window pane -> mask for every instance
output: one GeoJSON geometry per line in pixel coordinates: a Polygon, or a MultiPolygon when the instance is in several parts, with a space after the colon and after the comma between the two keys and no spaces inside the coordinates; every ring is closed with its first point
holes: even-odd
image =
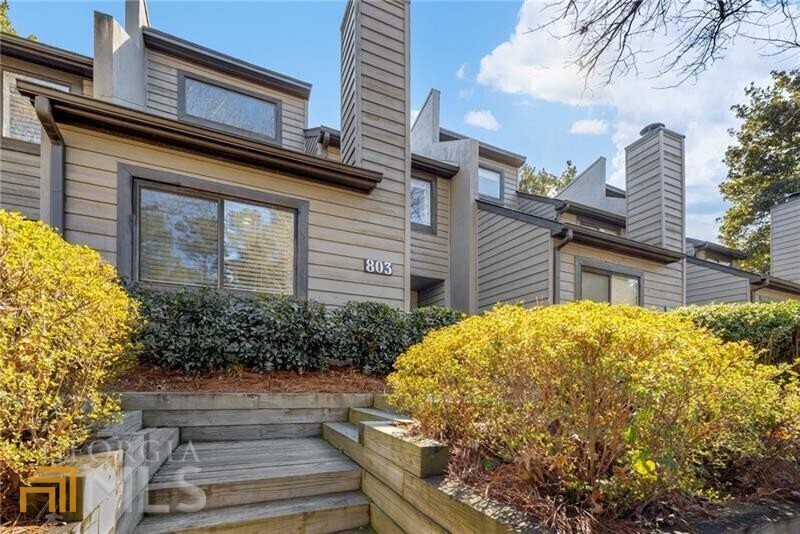
{"type": "Polygon", "coordinates": [[[581,291],[582,299],[598,302],[609,302],[609,277],[606,275],[584,270],[581,277],[581,291]]]}
{"type": "Polygon", "coordinates": [[[295,233],[294,215],[292,212],[230,201],[225,201],[224,260],[224,286],[230,288],[280,294],[292,295],[294,291],[295,233]]]}
{"type": "Polygon", "coordinates": [[[2,136],[38,144],[40,143],[41,127],[30,100],[19,93],[16,86],[16,81],[21,80],[33,82],[38,84],[68,92],[69,86],[34,78],[8,71],[3,71],[3,115],[2,136]]]}
{"type": "Polygon", "coordinates": [[[259,99],[186,77],[185,82],[185,110],[187,114],[229,126],[257,133],[272,138],[276,137],[276,108],[275,104],[259,99]]]}
{"type": "Polygon", "coordinates": [[[639,305],[639,282],[638,278],[628,277],[617,275],[613,275],[611,279],[611,303],[618,304],[639,305]]]}
{"type": "Polygon", "coordinates": [[[486,196],[499,199],[500,198],[501,176],[499,172],[498,172],[483,168],[479,168],[479,191],[480,195],[486,196]]]}
{"type": "Polygon", "coordinates": [[[412,178],[411,183],[411,222],[429,226],[431,225],[431,189],[432,183],[426,180],[412,178]]]}
{"type": "Polygon", "coordinates": [[[217,201],[157,190],[142,189],[140,194],[139,223],[139,279],[145,281],[189,285],[217,286],[218,275],[218,205],[217,201]]]}

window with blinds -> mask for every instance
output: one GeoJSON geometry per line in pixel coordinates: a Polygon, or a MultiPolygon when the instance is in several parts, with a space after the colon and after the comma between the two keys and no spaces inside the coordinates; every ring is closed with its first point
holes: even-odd
{"type": "Polygon", "coordinates": [[[164,284],[214,287],[277,294],[293,294],[295,282],[295,212],[260,204],[252,204],[220,196],[196,194],[168,188],[140,186],[138,190],[138,277],[140,281],[164,284]]]}

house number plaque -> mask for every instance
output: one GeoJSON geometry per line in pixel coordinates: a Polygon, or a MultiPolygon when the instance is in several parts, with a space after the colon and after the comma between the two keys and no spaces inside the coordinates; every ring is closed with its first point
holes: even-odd
{"type": "Polygon", "coordinates": [[[364,271],[368,273],[390,276],[393,274],[393,266],[392,262],[383,261],[371,259],[364,259],[364,271]]]}

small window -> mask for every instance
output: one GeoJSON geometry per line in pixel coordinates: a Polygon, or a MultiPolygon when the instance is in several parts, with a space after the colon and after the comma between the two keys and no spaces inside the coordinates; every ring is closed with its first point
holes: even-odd
{"type": "Polygon", "coordinates": [[[223,84],[189,76],[182,73],[181,80],[181,118],[190,122],[272,142],[277,142],[280,137],[280,128],[279,124],[280,106],[277,100],[261,95],[223,85],[223,84]]]}
{"type": "Polygon", "coordinates": [[[493,170],[482,167],[479,167],[479,182],[478,187],[480,196],[492,199],[499,200],[501,199],[502,186],[502,173],[498,171],[493,170]]]}
{"type": "Polygon", "coordinates": [[[582,267],[581,272],[581,298],[597,302],[609,302],[614,304],[640,305],[640,277],[604,271],[597,269],[582,267]]]}
{"type": "Polygon", "coordinates": [[[295,269],[295,212],[211,195],[195,194],[169,188],[157,188],[144,185],[138,187],[138,280],[160,284],[214,287],[275,294],[294,294],[295,269]]]}
{"type": "Polygon", "coordinates": [[[3,71],[3,116],[2,133],[3,137],[37,144],[41,143],[41,126],[29,99],[20,94],[16,84],[18,80],[28,81],[67,92],[71,89],[68,85],[53,82],[24,75],[9,71],[3,71]]]}
{"type": "Polygon", "coordinates": [[[432,187],[433,185],[431,181],[415,178],[411,178],[411,210],[410,215],[412,224],[428,227],[432,227],[432,187]]]}

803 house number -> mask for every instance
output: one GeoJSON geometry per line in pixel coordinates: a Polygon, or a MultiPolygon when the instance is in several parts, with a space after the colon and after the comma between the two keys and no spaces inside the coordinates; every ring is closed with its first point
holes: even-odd
{"type": "Polygon", "coordinates": [[[364,271],[368,273],[389,276],[393,275],[393,266],[392,262],[383,261],[371,259],[364,259],[364,271]]]}

